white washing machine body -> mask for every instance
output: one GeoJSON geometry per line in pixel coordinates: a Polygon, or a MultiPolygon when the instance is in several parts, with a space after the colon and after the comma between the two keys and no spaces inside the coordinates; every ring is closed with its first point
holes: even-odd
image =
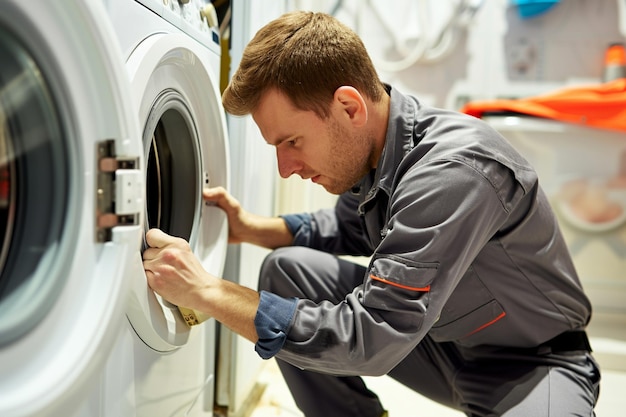
{"type": "Polygon", "coordinates": [[[149,227],[157,227],[187,239],[207,270],[221,276],[226,251],[227,225],[222,211],[201,202],[202,186],[229,184],[227,133],[217,85],[218,48],[209,49],[145,6],[133,1],[67,0],[56,2],[7,0],[0,3],[0,247],[0,415],[4,417],[171,416],[212,416],[215,323],[212,319],[190,327],[176,307],[159,298],[147,286],[141,260],[142,238],[149,227]],[[133,27],[133,40],[123,28],[133,27]]]}
{"type": "MultiPolygon", "coordinates": [[[[142,135],[143,155],[146,162],[146,196],[145,229],[157,227],[168,233],[187,239],[207,270],[218,276],[222,274],[227,245],[227,222],[220,208],[202,203],[201,192],[204,186],[229,186],[229,160],[226,124],[219,89],[220,47],[216,28],[210,26],[200,13],[210,3],[199,1],[186,2],[154,0],[103,0],[105,8],[115,31],[115,40],[121,48],[130,82],[130,94],[142,135]]],[[[107,365],[99,401],[103,405],[101,415],[130,416],[212,416],[213,405],[215,346],[215,321],[210,319],[196,326],[188,326],[176,307],[163,300],[146,287],[145,276],[142,271],[129,271],[128,278],[131,288],[127,307],[128,325],[115,345],[107,365]]]]}
{"type": "Polygon", "coordinates": [[[4,417],[31,416],[81,416],[98,415],[89,400],[99,393],[108,355],[124,332],[127,321],[125,314],[129,291],[128,272],[141,269],[140,253],[144,211],[143,154],[140,132],[128,91],[130,87],[118,47],[109,40],[114,34],[111,26],[102,17],[104,10],[101,4],[82,0],[66,0],[62,2],[5,0],[0,3],[0,218],[2,238],[0,270],[0,414],[4,417]]]}

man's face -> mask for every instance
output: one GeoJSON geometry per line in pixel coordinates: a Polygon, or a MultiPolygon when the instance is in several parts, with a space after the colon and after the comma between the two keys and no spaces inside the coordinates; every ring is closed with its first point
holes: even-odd
{"type": "Polygon", "coordinates": [[[330,117],[322,120],[312,111],[303,111],[295,108],[288,98],[275,90],[269,90],[262,98],[257,109],[251,114],[268,144],[275,146],[277,155],[279,173],[284,179],[294,174],[300,175],[302,179],[309,179],[313,182],[322,185],[329,193],[340,194],[348,190],[371,170],[369,162],[373,148],[373,140],[358,134],[351,124],[349,116],[342,111],[341,106],[332,104],[330,117]]]}

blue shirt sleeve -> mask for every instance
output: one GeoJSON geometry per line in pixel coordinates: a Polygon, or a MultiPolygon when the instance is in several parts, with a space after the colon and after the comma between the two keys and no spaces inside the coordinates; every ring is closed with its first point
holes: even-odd
{"type": "Polygon", "coordinates": [[[298,246],[311,246],[309,245],[311,238],[311,224],[312,218],[311,214],[305,213],[299,214],[290,214],[281,216],[285,222],[287,227],[294,237],[293,245],[298,246]]]}
{"type": "Polygon", "coordinates": [[[298,302],[298,298],[283,298],[275,294],[265,291],[261,291],[260,296],[260,303],[254,321],[258,337],[258,340],[255,346],[255,350],[261,358],[268,359],[272,357],[282,349],[286,339],[289,326],[290,325],[298,302]]]}

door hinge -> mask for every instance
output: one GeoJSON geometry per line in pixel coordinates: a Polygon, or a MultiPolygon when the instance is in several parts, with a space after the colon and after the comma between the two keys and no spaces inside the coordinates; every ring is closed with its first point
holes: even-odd
{"type": "Polygon", "coordinates": [[[116,155],[114,140],[107,140],[97,144],[96,234],[96,242],[106,242],[112,240],[112,229],[117,226],[128,225],[138,225],[140,220],[140,214],[144,207],[143,179],[138,157],[124,157],[116,155]]]}

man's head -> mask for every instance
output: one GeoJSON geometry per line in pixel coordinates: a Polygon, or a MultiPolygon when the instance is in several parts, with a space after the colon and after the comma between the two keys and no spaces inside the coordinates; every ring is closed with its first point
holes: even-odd
{"type": "Polygon", "coordinates": [[[227,112],[236,115],[251,114],[257,107],[264,93],[271,89],[275,89],[289,98],[297,109],[314,111],[321,119],[329,116],[329,105],[338,87],[345,86],[352,86],[364,96],[377,103],[385,92],[384,88],[361,40],[353,31],[326,13],[300,12],[288,13],[261,28],[245,49],[239,66],[223,95],[223,103],[227,112]]]}

